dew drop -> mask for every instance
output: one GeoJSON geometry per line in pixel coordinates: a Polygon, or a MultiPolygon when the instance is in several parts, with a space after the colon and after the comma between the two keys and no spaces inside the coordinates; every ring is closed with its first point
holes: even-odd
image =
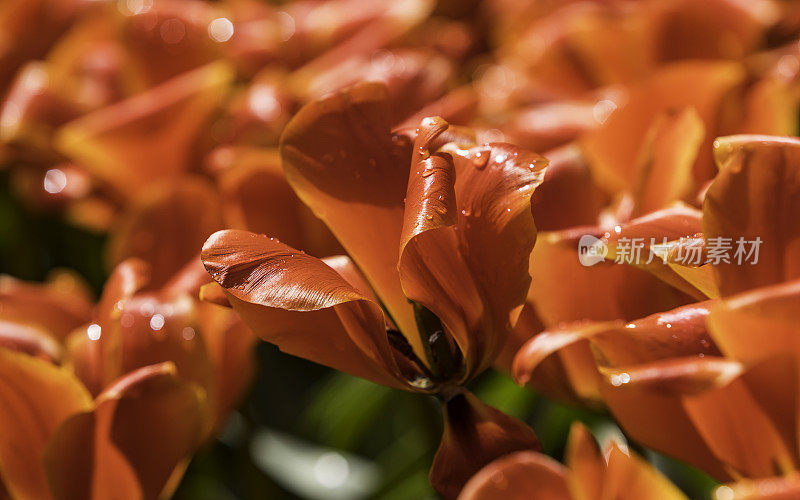
{"type": "Polygon", "coordinates": [[[490,155],[490,151],[487,149],[485,150],[481,150],[475,153],[475,156],[472,161],[475,167],[480,170],[484,169],[488,163],[490,155]]]}
{"type": "Polygon", "coordinates": [[[95,341],[99,340],[101,336],[101,329],[100,325],[96,324],[92,324],[87,327],[87,336],[90,340],[95,341]]]}

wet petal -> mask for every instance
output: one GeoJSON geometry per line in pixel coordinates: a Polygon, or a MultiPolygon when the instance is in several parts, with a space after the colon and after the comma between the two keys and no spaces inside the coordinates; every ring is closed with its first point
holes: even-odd
{"type": "MultiPolygon", "coordinates": [[[[499,355],[512,325],[516,323],[529,283],[525,272],[536,233],[530,211],[530,195],[542,179],[546,161],[537,155],[506,144],[497,143],[465,149],[453,143],[442,146],[440,152],[416,164],[410,179],[399,269],[404,289],[409,298],[425,306],[438,316],[453,334],[467,361],[467,378],[489,365],[499,355]]],[[[419,137],[414,149],[428,150],[428,144],[421,145],[419,137]]],[[[420,134],[427,130],[424,119],[420,134]]]]}
{"type": "MultiPolygon", "coordinates": [[[[531,266],[532,283],[528,301],[534,304],[538,313],[547,326],[589,319],[597,321],[622,319],[630,320],[682,305],[691,299],[645,271],[629,266],[605,261],[588,267],[581,264],[578,254],[578,246],[582,236],[589,235],[598,238],[603,236],[602,230],[591,227],[541,234],[533,251],[531,266]]],[[[643,251],[642,260],[647,259],[643,251]]]]}
{"type": "Polygon", "coordinates": [[[411,157],[411,144],[405,136],[393,136],[390,131],[392,124],[387,91],[381,84],[364,83],[305,106],[290,122],[281,137],[281,154],[287,178],[298,195],[331,230],[366,276],[400,330],[410,337],[416,336],[416,324],[411,307],[402,291],[397,269],[398,251],[403,223],[403,200],[406,195],[411,157]]]}
{"type": "Polygon", "coordinates": [[[233,307],[257,336],[277,345],[286,352],[387,385],[402,387],[386,334],[386,326],[379,306],[360,293],[333,269],[319,260],[266,237],[243,231],[231,230],[216,233],[206,242],[202,254],[203,262],[214,280],[224,287],[233,307]]]}
{"type": "Polygon", "coordinates": [[[430,473],[431,484],[445,498],[456,498],[464,485],[481,467],[502,456],[517,451],[542,449],[532,429],[523,423],[483,403],[468,392],[453,396],[444,406],[444,430],[441,443],[435,457],[430,473]]]}
{"type": "Polygon", "coordinates": [[[48,362],[0,347],[0,405],[4,409],[0,414],[0,467],[5,487],[14,498],[51,498],[41,457],[47,442],[65,420],[73,414],[91,409],[91,397],[81,383],[67,371],[48,362]]]}
{"type": "MultiPolygon", "coordinates": [[[[605,259],[630,264],[646,270],[677,289],[699,300],[707,296],[703,293],[709,289],[699,280],[709,268],[696,271],[688,264],[694,256],[683,247],[687,241],[691,241],[701,232],[702,215],[700,211],[681,203],[676,203],[671,206],[617,225],[603,235],[603,240],[608,249],[605,259]],[[638,251],[634,245],[639,245],[638,251]]],[[[704,262],[701,254],[697,262],[704,262]]]]}
{"type": "Polygon", "coordinates": [[[666,359],[694,355],[720,355],[717,347],[712,340],[706,327],[706,319],[714,302],[709,301],[685,306],[628,323],[626,325],[600,332],[591,337],[591,342],[601,356],[602,364],[617,366],[640,364],[666,359]]]}
{"type": "Polygon", "coordinates": [[[710,389],[728,382],[742,371],[737,363],[695,357],[681,358],[614,370],[606,373],[605,383],[601,387],[603,398],[609,409],[626,433],[634,440],[656,450],[690,463],[718,479],[730,477],[723,464],[710,450],[683,406],[681,395],[710,389]]]}
{"type": "Polygon", "coordinates": [[[711,238],[730,238],[730,263],[721,262],[714,266],[721,295],[726,296],[760,286],[778,283],[800,277],[800,265],[796,256],[800,253],[800,222],[795,215],[800,212],[800,140],[791,138],[755,136],[732,136],[715,140],[715,156],[720,169],[719,174],[707,192],[703,209],[703,228],[707,244],[724,241],[711,238]],[[762,243],[758,244],[758,263],[747,259],[747,253],[758,237],[762,243]],[[739,239],[744,240],[744,254],[739,254],[739,239]]]}

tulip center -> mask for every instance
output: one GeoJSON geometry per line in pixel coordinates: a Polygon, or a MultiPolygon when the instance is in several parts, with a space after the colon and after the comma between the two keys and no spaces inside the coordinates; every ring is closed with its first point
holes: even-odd
{"type": "Polygon", "coordinates": [[[463,371],[463,357],[461,351],[446,330],[438,316],[425,307],[418,304],[414,304],[415,317],[421,337],[426,357],[426,364],[430,370],[432,380],[440,384],[452,381],[459,378],[463,371]]]}

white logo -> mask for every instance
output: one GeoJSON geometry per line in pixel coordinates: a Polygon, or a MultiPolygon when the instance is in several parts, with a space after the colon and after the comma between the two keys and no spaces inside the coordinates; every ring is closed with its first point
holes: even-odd
{"type": "Polygon", "coordinates": [[[591,235],[582,235],[579,241],[578,246],[579,261],[584,266],[592,266],[604,260],[608,253],[607,245],[602,240],[591,235]]]}

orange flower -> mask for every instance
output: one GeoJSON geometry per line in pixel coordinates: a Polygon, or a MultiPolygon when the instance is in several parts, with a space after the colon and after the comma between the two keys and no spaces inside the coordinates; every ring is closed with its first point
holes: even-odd
{"type": "Polygon", "coordinates": [[[647,462],[622,446],[612,441],[601,451],[588,430],[579,422],[572,425],[565,455],[566,467],[546,455],[528,451],[514,453],[493,462],[485,467],[469,481],[460,495],[458,500],[490,500],[498,498],[517,500],[534,498],[546,500],[595,500],[606,499],[629,500],[686,500],[685,496],[672,484],[647,462]]]}
{"type": "MultiPolygon", "coordinates": [[[[696,204],[696,194],[704,189],[713,173],[711,146],[718,131],[755,129],[784,133],[795,130],[794,120],[784,120],[785,109],[796,110],[796,75],[779,75],[780,57],[778,52],[764,54],[745,64],[727,61],[686,61],[663,66],[648,77],[632,85],[600,127],[582,134],[574,147],[566,147],[547,154],[552,161],[541,189],[534,195],[536,226],[553,231],[543,234],[535,250],[531,265],[536,268],[525,315],[539,319],[519,325],[507,350],[517,348],[542,328],[581,320],[631,320],[685,304],[706,296],[681,278],[680,273],[697,275],[696,280],[709,281],[702,270],[662,265],[658,262],[636,268],[601,263],[590,267],[581,266],[576,251],[580,237],[590,234],[609,243],[608,259],[614,259],[617,239],[643,235],[646,241],[692,237],[701,232],[700,213],[688,207],[672,206],[679,201],[696,204]],[[667,286],[642,271],[646,270],[673,286],[667,286]],[[559,265],[536,265],[540,261],[559,265]],[[762,105],[750,106],[763,99],[762,105]]],[[[546,370],[570,381],[567,385],[549,383],[554,378],[541,371],[529,380],[537,389],[563,399],[598,405],[599,397],[592,357],[584,343],[578,343],[561,350],[546,370]]],[[[512,356],[509,352],[500,359],[509,360],[512,356]]]]}
{"type": "MultiPolygon", "coordinates": [[[[542,334],[523,347],[515,361],[518,379],[524,381],[555,351],[578,342],[589,343],[603,378],[601,389],[603,399],[623,427],[635,440],[691,463],[718,478],[763,478],[795,472],[800,462],[796,438],[797,359],[798,355],[800,276],[794,263],[798,224],[793,215],[797,210],[800,178],[800,142],[784,137],[746,137],[718,138],[716,152],[720,172],[706,193],[702,219],[703,232],[695,239],[705,246],[707,257],[714,238],[762,239],[758,260],[738,262],[733,254],[728,261],[691,268],[674,262],[674,250],[687,244],[678,242],[666,254],[669,266],[661,264],[661,277],[680,286],[695,285],[696,289],[718,298],[633,321],[572,326],[542,334]]],[[[655,215],[650,223],[633,224],[621,228],[620,234],[608,239],[611,254],[622,236],[649,235],[655,230],[681,227],[676,218],[669,219],[664,212],[655,215]]],[[[689,225],[699,228],[699,219],[689,225]]]]}
{"type": "Polygon", "coordinates": [[[231,229],[214,234],[203,248],[202,259],[214,280],[222,286],[232,306],[259,337],[279,346],[283,351],[392,387],[441,396],[445,403],[445,433],[431,472],[432,483],[447,497],[454,497],[465,480],[482,464],[507,452],[538,446],[532,431],[523,424],[483,404],[462,389],[465,383],[492,364],[517,318],[530,282],[526,270],[536,234],[530,210],[530,194],[541,181],[546,159],[504,143],[475,146],[468,132],[451,128],[442,119],[426,118],[418,129],[391,133],[392,116],[386,91],[380,84],[361,84],[304,107],[289,124],[280,143],[286,176],[299,197],[325,222],[353,259],[338,257],[320,260],[268,237],[231,229]]]}
{"type": "Polygon", "coordinates": [[[111,496],[134,499],[142,498],[155,499],[170,493],[186,464],[186,459],[199,443],[204,424],[201,411],[202,399],[194,387],[176,376],[174,365],[167,363],[145,367],[123,377],[94,399],[70,372],[41,359],[0,347],[3,411],[1,421],[0,467],[4,487],[13,498],[107,498],[111,496]],[[143,449],[142,443],[158,443],[156,455],[143,449]]]}
{"type": "Polygon", "coordinates": [[[160,289],[148,288],[148,269],[141,261],[127,260],[115,269],[95,307],[78,278],[63,272],[44,284],[27,284],[5,276],[0,283],[0,351],[4,373],[0,386],[0,398],[11,411],[2,413],[4,434],[0,440],[0,476],[11,495],[29,498],[107,498],[109,488],[121,488],[129,498],[158,498],[176,486],[191,453],[223,423],[245,392],[254,369],[251,349],[255,338],[231,310],[195,300],[199,288],[209,277],[197,258],[160,289]]]}

